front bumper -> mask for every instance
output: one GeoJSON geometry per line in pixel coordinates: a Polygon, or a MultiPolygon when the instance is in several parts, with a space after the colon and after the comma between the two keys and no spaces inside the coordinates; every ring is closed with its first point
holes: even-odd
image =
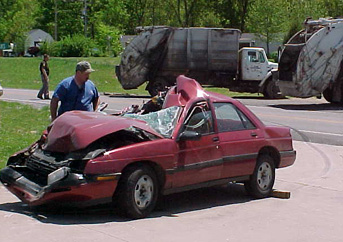
{"type": "Polygon", "coordinates": [[[118,179],[110,179],[99,181],[91,177],[86,177],[81,174],[70,173],[60,181],[55,182],[52,184],[43,185],[36,182],[28,175],[24,167],[6,167],[0,171],[0,180],[6,188],[24,202],[32,206],[55,203],[60,205],[83,206],[95,205],[95,204],[111,202],[112,201],[112,197],[117,185],[118,179]]]}

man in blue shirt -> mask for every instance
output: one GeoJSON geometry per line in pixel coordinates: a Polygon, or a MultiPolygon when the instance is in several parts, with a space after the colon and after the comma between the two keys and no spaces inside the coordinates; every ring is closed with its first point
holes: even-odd
{"type": "Polygon", "coordinates": [[[59,116],[65,112],[73,110],[94,111],[97,109],[99,102],[99,94],[97,89],[92,81],[88,80],[91,72],[95,71],[91,67],[90,62],[82,61],[77,63],[75,75],[67,78],[61,81],[56,88],[50,103],[51,121],[55,120],[57,116],[59,116]],[[60,106],[57,113],[58,104],[60,101],[60,106]]]}

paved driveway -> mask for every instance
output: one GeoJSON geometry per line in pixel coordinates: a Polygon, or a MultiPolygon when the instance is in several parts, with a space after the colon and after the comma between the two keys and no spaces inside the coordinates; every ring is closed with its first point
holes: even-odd
{"type": "Polygon", "coordinates": [[[295,141],[294,146],[298,153],[298,157],[294,166],[278,170],[276,174],[277,180],[274,188],[291,192],[291,199],[270,198],[258,200],[251,200],[246,194],[243,187],[237,184],[231,184],[226,187],[219,187],[199,190],[167,196],[158,210],[153,212],[149,218],[138,220],[125,220],[112,213],[107,207],[100,207],[90,210],[36,211],[30,209],[21,203],[0,184],[0,235],[1,241],[8,242],[55,242],[126,241],[138,241],[142,242],[161,241],[195,241],[199,242],[216,241],[237,241],[241,242],[262,241],[268,242],[283,241],[292,242],[319,241],[342,242],[343,232],[343,204],[343,147],[309,143],[295,141]]]}

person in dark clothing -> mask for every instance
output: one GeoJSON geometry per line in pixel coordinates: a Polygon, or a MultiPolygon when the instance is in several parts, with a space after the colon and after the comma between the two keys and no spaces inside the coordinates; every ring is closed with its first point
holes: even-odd
{"type": "Polygon", "coordinates": [[[44,99],[50,99],[49,96],[49,69],[48,65],[49,55],[45,54],[44,53],[43,60],[40,64],[39,68],[40,70],[42,83],[42,87],[37,95],[37,98],[43,99],[44,96],[44,99]]]}

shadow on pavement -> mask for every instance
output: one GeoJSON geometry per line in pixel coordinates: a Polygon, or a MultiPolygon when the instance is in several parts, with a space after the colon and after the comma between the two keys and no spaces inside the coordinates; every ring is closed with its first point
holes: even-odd
{"type": "Polygon", "coordinates": [[[270,99],[272,98],[266,98],[262,95],[260,96],[234,96],[231,98],[238,99],[242,99],[247,100],[249,99],[254,100],[252,99],[259,100],[285,100],[289,99],[286,97],[280,98],[276,98],[270,99]]]}
{"type": "MultiPolygon", "coordinates": [[[[216,187],[201,189],[165,196],[160,201],[155,209],[149,217],[150,218],[169,217],[178,217],[178,214],[186,212],[195,211],[215,207],[243,203],[251,201],[251,198],[247,195],[243,186],[239,184],[229,184],[228,186],[216,187]]],[[[132,220],[121,217],[112,210],[110,205],[104,205],[95,207],[80,209],[82,208],[60,208],[42,207],[32,208],[20,202],[13,203],[0,204],[0,211],[4,211],[26,215],[31,217],[43,223],[47,223],[63,225],[88,224],[96,224],[110,222],[127,222],[132,220]]]]}
{"type": "Polygon", "coordinates": [[[343,110],[343,105],[328,103],[324,103],[320,104],[279,104],[267,105],[270,107],[283,109],[290,110],[301,110],[314,111],[333,110],[343,110]]]}
{"type": "Polygon", "coordinates": [[[132,94],[115,93],[104,93],[102,94],[109,97],[118,98],[151,98],[151,96],[149,95],[132,94]]]}

